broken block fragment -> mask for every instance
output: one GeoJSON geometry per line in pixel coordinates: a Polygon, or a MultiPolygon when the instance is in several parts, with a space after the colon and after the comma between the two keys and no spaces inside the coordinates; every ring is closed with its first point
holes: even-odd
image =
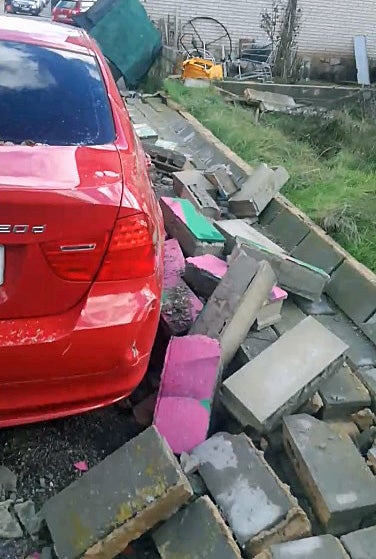
{"type": "Polygon", "coordinates": [[[231,533],[214,504],[207,496],[203,496],[177,513],[153,533],[153,538],[162,559],[175,559],[179,558],[190,559],[241,559],[240,551],[231,533]]]}
{"type": "Polygon", "coordinates": [[[180,454],[191,450],[206,439],[210,421],[211,410],[221,370],[220,363],[220,349],[218,341],[201,335],[195,335],[178,338],[172,338],[167,349],[158,397],[154,415],[154,424],[167,441],[175,454],[180,454]]]}
{"type": "Polygon", "coordinates": [[[328,274],[322,270],[295,259],[287,255],[272,251],[265,247],[252,241],[244,242],[240,241],[241,248],[252,257],[259,261],[264,260],[268,261],[271,265],[277,277],[278,285],[289,292],[293,293],[314,301],[319,300],[324,289],[330,278],[328,274]]]}
{"type": "Polygon", "coordinates": [[[176,172],[172,174],[173,182],[173,189],[175,193],[178,197],[185,197],[181,195],[185,185],[196,185],[199,187],[204,189],[210,196],[215,196],[217,192],[217,188],[209,181],[201,171],[194,169],[185,170],[176,172]]]}
{"type": "Polygon", "coordinates": [[[281,321],[281,314],[283,302],[286,300],[288,295],[286,291],[283,290],[277,286],[275,286],[270,293],[267,300],[261,308],[258,313],[256,319],[256,324],[257,330],[261,330],[277,323],[281,321]]]}
{"type": "Polygon", "coordinates": [[[259,332],[251,330],[248,334],[245,340],[241,345],[236,355],[236,362],[239,368],[246,364],[262,352],[278,339],[278,336],[272,328],[266,328],[259,332]]]}
{"type": "Polygon", "coordinates": [[[245,339],[256,318],[258,311],[264,303],[276,282],[275,276],[268,262],[257,262],[240,250],[232,261],[226,273],[212,294],[200,315],[191,328],[190,333],[207,335],[220,341],[222,358],[224,366],[228,365],[241,344],[245,339]]]}
{"type": "Polygon", "coordinates": [[[222,166],[216,166],[212,168],[207,169],[204,174],[205,178],[213,185],[217,192],[218,189],[219,197],[228,200],[238,189],[238,187],[234,181],[232,174],[228,171],[224,165],[222,166]]]}
{"type": "Polygon", "coordinates": [[[250,425],[260,432],[266,432],[275,428],[283,416],[293,413],[315,392],[322,381],[338,371],[342,364],[347,346],[312,317],[307,317],[295,327],[283,335],[268,348],[231,376],[222,385],[222,400],[228,410],[244,425],[250,425]]]}
{"type": "Polygon", "coordinates": [[[236,245],[238,240],[247,242],[250,241],[258,244],[274,252],[281,254],[286,254],[284,250],[256,229],[241,219],[230,219],[226,220],[219,220],[214,223],[215,226],[218,230],[225,238],[225,253],[226,255],[230,254],[236,245]]]}
{"type": "Polygon", "coordinates": [[[161,315],[161,324],[167,336],[177,335],[181,335],[187,332],[203,308],[203,304],[191,290],[181,277],[185,267],[185,260],[179,245],[176,239],[170,239],[165,242],[164,265],[164,276],[161,315]]]}
{"type": "Polygon", "coordinates": [[[318,519],[326,530],[335,535],[340,535],[358,528],[371,516],[376,513],[376,485],[374,477],[366,463],[349,437],[344,437],[334,432],[326,423],[307,415],[291,415],[285,418],[283,427],[285,448],[293,466],[305,490],[318,519]]]}
{"type": "Polygon", "coordinates": [[[162,520],[166,520],[188,501],[192,494],[192,490],[175,457],[165,441],[154,427],[151,427],[127,443],[87,472],[83,476],[46,502],[42,509],[42,516],[45,520],[54,543],[56,553],[59,559],[76,559],[80,558],[101,559],[111,559],[124,550],[131,541],[135,540],[162,520]]]}
{"type": "Polygon", "coordinates": [[[219,258],[210,254],[200,256],[187,258],[186,263],[186,267],[184,275],[184,279],[196,294],[206,299],[210,297],[219,282],[227,271],[228,267],[227,263],[219,258]]]}
{"type": "Polygon", "coordinates": [[[322,383],[319,390],[324,405],[322,415],[323,419],[340,418],[347,418],[352,414],[370,406],[371,400],[368,391],[359,379],[351,370],[346,363],[338,372],[329,379],[322,383]]]}
{"type": "Polygon", "coordinates": [[[220,209],[213,198],[205,187],[206,178],[202,176],[199,180],[192,180],[191,176],[187,181],[187,171],[174,173],[173,178],[173,183],[174,191],[179,197],[190,201],[192,204],[201,214],[210,219],[219,219],[221,213],[220,209]]]}
{"type": "Polygon", "coordinates": [[[257,451],[252,442],[245,434],[233,435],[226,433],[218,433],[193,450],[192,455],[199,460],[199,471],[213,499],[222,512],[237,541],[244,549],[247,557],[252,557],[274,543],[285,541],[285,539],[300,538],[310,535],[310,524],[305,514],[289,491],[288,487],[282,484],[265,460],[261,452],[257,451]]]}
{"type": "Polygon", "coordinates": [[[371,527],[367,528],[350,533],[341,537],[341,542],[348,553],[351,559],[374,559],[376,555],[376,525],[371,527]]]}
{"type": "Polygon", "coordinates": [[[255,559],[350,559],[343,547],[338,539],[331,535],[323,535],[284,543],[272,545],[270,549],[256,556],[255,559]]]}
{"type": "Polygon", "coordinates": [[[203,215],[198,212],[189,200],[185,200],[181,198],[175,198],[161,197],[160,203],[164,219],[165,228],[168,234],[178,240],[181,247],[186,256],[197,256],[205,254],[213,254],[218,256],[222,253],[224,246],[224,237],[218,231],[203,215]]]}
{"type": "Polygon", "coordinates": [[[241,186],[240,190],[230,197],[229,206],[231,212],[238,217],[258,216],[275,196],[282,186],[284,181],[280,179],[282,175],[281,171],[276,172],[264,164],[260,164],[241,186]]]}
{"type": "Polygon", "coordinates": [[[359,368],[357,372],[357,375],[368,390],[371,397],[372,403],[372,408],[375,413],[376,411],[376,368],[371,368],[367,369],[359,368]]]}

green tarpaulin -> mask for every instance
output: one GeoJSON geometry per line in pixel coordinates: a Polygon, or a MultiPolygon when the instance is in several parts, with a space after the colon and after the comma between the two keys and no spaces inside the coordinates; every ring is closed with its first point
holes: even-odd
{"type": "Polygon", "coordinates": [[[76,17],[77,23],[83,28],[96,40],[105,56],[115,67],[123,77],[128,88],[135,88],[143,79],[162,49],[161,35],[150,20],[139,0],[98,0],[88,12],[76,17]]]}

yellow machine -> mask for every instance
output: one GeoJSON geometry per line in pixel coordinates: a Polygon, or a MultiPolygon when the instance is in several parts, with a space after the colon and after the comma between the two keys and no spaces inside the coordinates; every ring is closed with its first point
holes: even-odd
{"type": "Polygon", "coordinates": [[[193,79],[216,80],[223,80],[223,69],[221,64],[216,64],[209,60],[206,60],[202,58],[191,58],[183,62],[182,79],[193,79]]]}

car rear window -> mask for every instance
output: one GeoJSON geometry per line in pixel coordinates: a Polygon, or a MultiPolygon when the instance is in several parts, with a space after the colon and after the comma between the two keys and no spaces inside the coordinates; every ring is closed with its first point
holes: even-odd
{"type": "Polygon", "coordinates": [[[81,10],[82,12],[87,11],[94,5],[94,2],[90,0],[83,0],[81,3],[81,10]]]}
{"type": "Polygon", "coordinates": [[[56,7],[60,9],[75,9],[77,2],[69,0],[61,0],[61,1],[57,3],[56,7]]]}
{"type": "Polygon", "coordinates": [[[88,55],[21,43],[0,41],[0,140],[18,143],[28,140],[33,142],[54,145],[101,145],[113,142],[115,138],[114,122],[105,86],[95,58],[88,55]]]}

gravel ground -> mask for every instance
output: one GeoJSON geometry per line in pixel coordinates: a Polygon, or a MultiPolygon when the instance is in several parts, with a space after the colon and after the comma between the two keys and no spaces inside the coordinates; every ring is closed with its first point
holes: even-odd
{"type": "MultiPolygon", "coordinates": [[[[86,461],[90,468],[143,430],[136,423],[130,414],[115,406],[65,419],[0,431],[1,463],[18,475],[17,498],[32,499],[38,510],[49,497],[61,490],[81,475],[74,468],[74,462],[86,461]]],[[[0,559],[24,559],[28,554],[39,549],[38,545],[26,538],[21,540],[0,540],[0,559]]]]}

